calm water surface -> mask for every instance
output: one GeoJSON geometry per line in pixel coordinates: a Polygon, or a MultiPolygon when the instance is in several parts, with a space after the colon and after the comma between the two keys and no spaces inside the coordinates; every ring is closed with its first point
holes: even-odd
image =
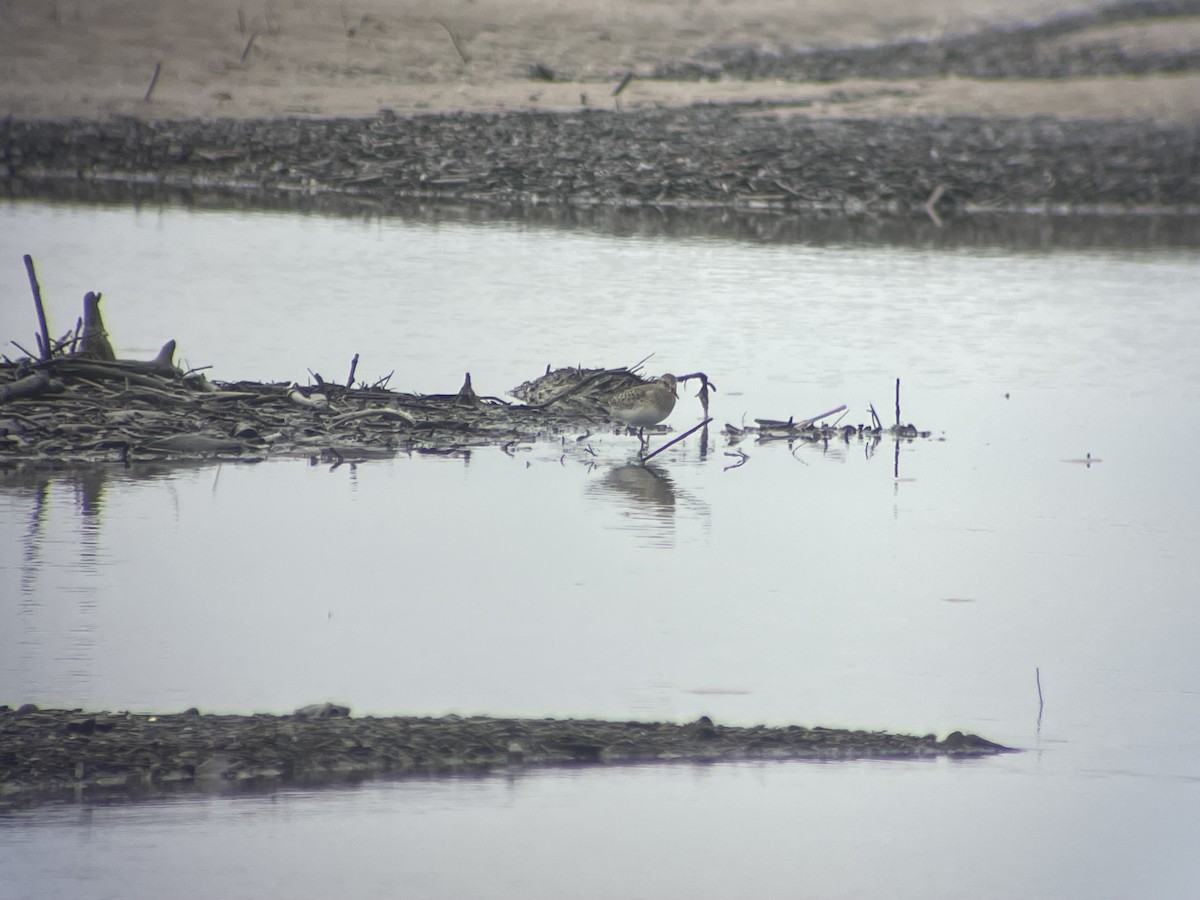
{"type": "MultiPolygon", "coordinates": [[[[360,376],[407,390],[453,392],[469,370],[479,393],[499,395],[552,364],[621,365],[653,353],[648,372],[705,370],[717,385],[713,424],[813,414],[846,402],[853,423],[891,414],[895,377],[903,380],[903,418],[934,432],[926,442],[818,447],[743,442],[744,466],[719,430],[663,453],[650,473],[631,465],[637,440],[609,433],[462,459],[401,458],[329,471],[300,461],[156,471],[87,471],[0,479],[0,701],[140,710],[274,711],[329,698],[370,714],[447,712],[817,724],[925,732],[972,731],[1030,752],[981,762],[717,765],[552,773],[128,805],[62,805],[0,815],[0,897],[426,896],[1189,897],[1200,887],[1193,849],[1200,838],[1200,485],[1193,462],[1200,414],[1200,251],[1029,251],[652,239],[527,228],[12,204],[0,207],[0,337],[30,345],[35,324],[20,254],[34,254],[56,332],[74,322],[85,290],[103,290],[107,325],[121,356],[151,356],[168,337],[217,380],[341,378],[357,351],[360,376]]],[[[685,398],[669,421],[679,431],[700,420],[699,403],[685,398]]]]}

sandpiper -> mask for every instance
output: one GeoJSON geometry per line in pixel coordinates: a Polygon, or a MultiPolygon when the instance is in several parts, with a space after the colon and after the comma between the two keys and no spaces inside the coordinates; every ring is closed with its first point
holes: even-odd
{"type": "Polygon", "coordinates": [[[620,391],[602,401],[602,405],[611,416],[637,429],[643,448],[646,444],[644,433],[645,427],[653,426],[664,420],[673,410],[677,397],[675,375],[665,374],[654,381],[620,391]]]}

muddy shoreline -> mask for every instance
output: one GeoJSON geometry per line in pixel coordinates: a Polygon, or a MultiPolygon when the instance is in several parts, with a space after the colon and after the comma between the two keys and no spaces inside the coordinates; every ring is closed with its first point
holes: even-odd
{"type": "Polygon", "coordinates": [[[816,727],[723,726],[703,717],[692,723],[474,717],[351,717],[347,708],[323,703],[285,715],[209,715],[193,710],[172,714],[43,709],[28,704],[18,708],[0,707],[0,807],[34,804],[48,799],[111,795],[142,798],[181,792],[212,792],[353,782],[367,779],[479,773],[549,767],[688,761],[978,758],[1013,751],[974,735],[954,732],[944,738],[816,727]]]}
{"type": "Polygon", "coordinates": [[[0,129],[0,163],[9,192],[35,196],[70,184],[160,186],[185,191],[220,191],[262,196],[343,197],[386,204],[400,200],[539,207],[707,210],[770,210],[811,214],[933,220],[980,213],[1200,215],[1200,146],[1196,127],[1131,121],[1003,120],[988,118],[841,120],[807,118],[765,103],[746,107],[704,106],[631,113],[615,112],[464,114],[363,119],[239,121],[7,121],[0,129]]]}

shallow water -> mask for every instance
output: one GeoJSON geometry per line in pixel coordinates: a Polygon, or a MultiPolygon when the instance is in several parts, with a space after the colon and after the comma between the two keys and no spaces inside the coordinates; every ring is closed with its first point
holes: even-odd
{"type": "MultiPolygon", "coordinates": [[[[695,436],[658,457],[651,473],[630,466],[637,440],[604,432],[518,451],[474,450],[468,459],[406,458],[329,470],[299,461],[161,471],[63,473],[0,483],[0,702],[153,710],[282,711],[329,698],[365,713],[479,713],[816,724],[926,732],[969,730],[1031,752],[982,762],[725,765],[582,771],[148,804],[50,807],[0,818],[0,864],[22,896],[254,896],[266,893],[446,896],[863,896],[1185,896],[1200,883],[1190,857],[1200,832],[1200,566],[1200,481],[1191,474],[1200,405],[1200,253],[1196,249],[1064,250],[740,243],[457,224],[7,204],[0,214],[0,336],[30,343],[35,324],[20,253],[35,256],[56,333],[74,319],[84,290],[103,290],[107,325],[120,355],[151,356],[168,337],[216,379],[341,377],[357,351],[360,376],[406,390],[453,392],[470,369],[477,392],[498,395],[551,364],[629,364],[652,352],[648,372],[705,370],[718,386],[706,453],[695,436]],[[902,446],[739,444],[750,459],[738,468],[718,424],[850,407],[850,422],[868,421],[868,402],[890,420],[896,377],[902,378],[902,415],[934,435],[902,446]]],[[[669,421],[678,432],[700,419],[699,405],[685,397],[669,421]]]]}

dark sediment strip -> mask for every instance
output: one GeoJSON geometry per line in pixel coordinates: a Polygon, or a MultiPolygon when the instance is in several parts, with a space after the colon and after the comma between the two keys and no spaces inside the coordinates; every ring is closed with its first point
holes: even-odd
{"type": "Polygon", "coordinates": [[[32,802],[64,792],[109,791],[145,796],[183,789],[202,790],[342,782],[371,777],[395,777],[508,770],[513,768],[685,760],[700,761],[772,759],[838,760],[872,758],[988,757],[1011,749],[957,731],[942,740],[889,733],[801,727],[735,727],[716,725],[705,717],[689,724],[477,717],[350,717],[345,708],[324,704],[285,715],[202,715],[195,711],[164,715],[0,707],[0,805],[32,802]]]}
{"type": "Polygon", "coordinates": [[[972,118],[849,120],[810,119],[768,104],[748,107],[708,106],[634,113],[611,112],[467,114],[362,119],[242,121],[9,121],[0,126],[0,178],[9,194],[27,196],[65,184],[165,186],[187,191],[220,190],[266,196],[336,196],[390,203],[405,199],[584,208],[766,209],[844,215],[925,217],[931,197],[940,216],[980,212],[1095,213],[1199,213],[1200,209],[1200,142],[1196,126],[1126,121],[1011,120],[972,118]]]}

